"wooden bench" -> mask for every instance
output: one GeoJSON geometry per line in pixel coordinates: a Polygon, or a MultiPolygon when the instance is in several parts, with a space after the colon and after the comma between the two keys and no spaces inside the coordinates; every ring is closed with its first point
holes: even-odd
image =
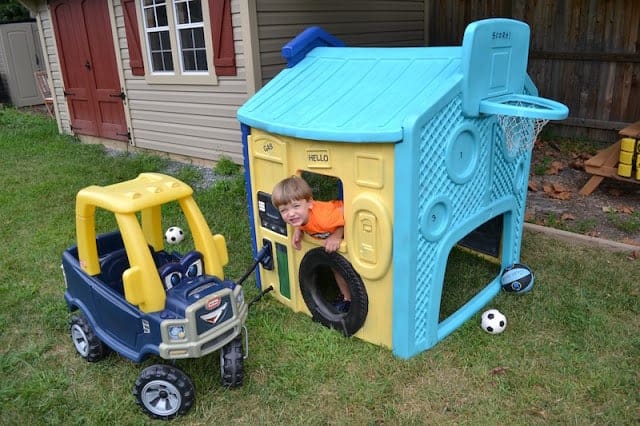
{"type": "MultiPolygon", "coordinates": [[[[580,195],[590,195],[606,177],[632,183],[640,184],[640,180],[625,177],[618,175],[618,164],[620,152],[620,140],[607,148],[600,151],[593,157],[584,162],[586,172],[593,175],[579,191],[580,195]]],[[[640,121],[639,121],[619,131],[620,137],[628,137],[640,139],[640,121]]]]}
{"type": "Polygon", "coordinates": [[[44,103],[47,109],[49,116],[53,118],[55,116],[54,111],[54,102],[50,88],[46,71],[38,71],[34,73],[35,80],[40,93],[43,98],[44,103]]]}

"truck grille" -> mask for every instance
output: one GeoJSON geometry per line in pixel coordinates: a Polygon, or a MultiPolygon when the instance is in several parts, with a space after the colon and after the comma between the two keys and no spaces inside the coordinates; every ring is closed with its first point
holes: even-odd
{"type": "Polygon", "coordinates": [[[201,335],[223,324],[234,317],[233,306],[230,295],[224,295],[226,296],[219,297],[218,300],[210,299],[208,303],[203,304],[195,313],[197,324],[197,334],[201,335]]]}

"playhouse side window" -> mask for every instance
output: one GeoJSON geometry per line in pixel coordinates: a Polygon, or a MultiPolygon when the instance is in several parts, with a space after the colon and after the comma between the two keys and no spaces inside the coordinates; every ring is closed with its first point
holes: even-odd
{"type": "Polygon", "coordinates": [[[163,84],[217,84],[218,75],[236,75],[231,19],[230,0],[139,0],[135,3],[131,0],[124,0],[123,4],[132,75],[144,75],[148,83],[163,84]]]}

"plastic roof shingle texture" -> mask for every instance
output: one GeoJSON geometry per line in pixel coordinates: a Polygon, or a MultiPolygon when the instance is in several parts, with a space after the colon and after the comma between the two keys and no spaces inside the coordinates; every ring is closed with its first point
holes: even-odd
{"type": "Polygon", "coordinates": [[[281,72],[238,110],[238,118],[244,124],[273,133],[307,139],[353,142],[397,142],[403,140],[403,123],[407,117],[413,117],[422,113],[435,104],[445,89],[452,87],[462,79],[459,47],[382,48],[317,47],[296,65],[281,72]]]}

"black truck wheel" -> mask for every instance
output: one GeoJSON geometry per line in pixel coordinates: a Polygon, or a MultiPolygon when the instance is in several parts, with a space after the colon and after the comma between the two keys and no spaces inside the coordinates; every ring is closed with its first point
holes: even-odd
{"type": "Polygon", "coordinates": [[[242,342],[242,335],[240,335],[220,349],[220,362],[222,385],[225,387],[238,387],[243,385],[244,367],[243,363],[244,359],[244,354],[242,342]]]}
{"type": "Polygon", "coordinates": [[[70,321],[70,336],[76,350],[83,358],[89,362],[96,362],[104,358],[109,353],[108,348],[95,334],[91,326],[83,314],[73,315],[70,321]]]}
{"type": "Polygon", "coordinates": [[[314,320],[328,327],[342,331],[345,336],[350,336],[357,332],[365,322],[368,312],[368,298],[365,286],[360,276],[354,269],[350,262],[337,252],[328,253],[322,248],[318,247],[307,252],[300,263],[299,278],[302,296],[314,320]],[[334,304],[340,293],[335,278],[334,271],[342,276],[348,285],[351,296],[351,303],[349,309],[345,312],[338,311],[334,304]]]}
{"type": "Polygon", "coordinates": [[[179,369],[169,365],[158,364],[147,367],[141,372],[136,381],[133,393],[137,403],[150,418],[168,420],[180,415],[186,414],[193,405],[195,398],[195,388],[189,377],[179,369]]]}

